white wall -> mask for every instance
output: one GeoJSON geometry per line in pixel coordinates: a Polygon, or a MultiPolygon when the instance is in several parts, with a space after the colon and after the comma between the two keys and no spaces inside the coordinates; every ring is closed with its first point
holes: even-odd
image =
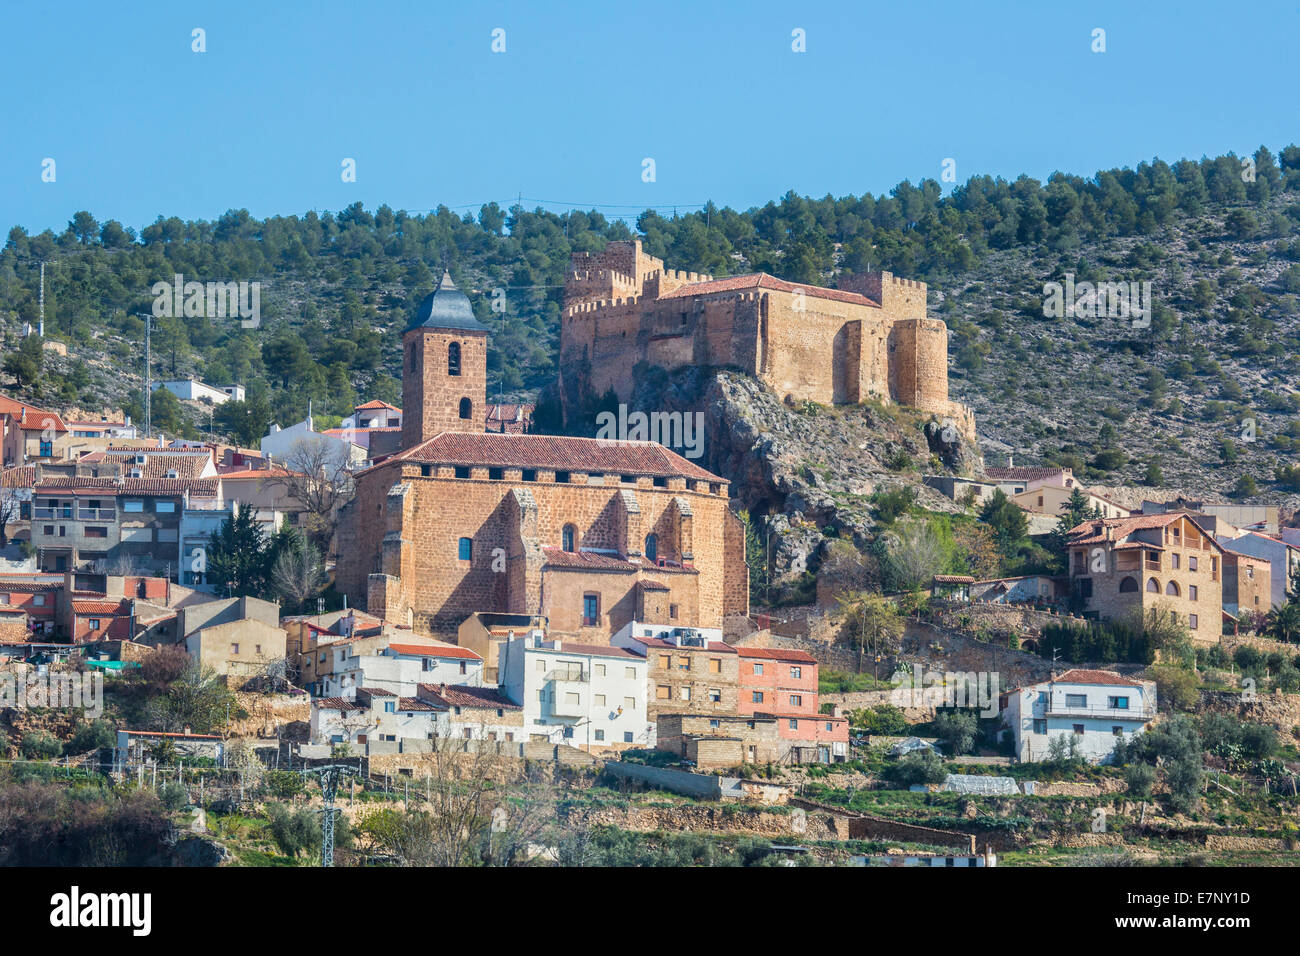
{"type": "Polygon", "coordinates": [[[1050,682],[1044,682],[1010,692],[1002,722],[1014,732],[1017,757],[1024,762],[1049,759],[1051,742],[1059,736],[1078,737],[1079,753],[1091,762],[1105,762],[1120,739],[1128,739],[1144,730],[1147,723],[1155,717],[1156,703],[1154,686],[1128,686],[1050,682]],[[1128,698],[1128,709],[1110,706],[1111,697],[1128,698]],[[1083,706],[1068,704],[1067,695],[1081,695],[1086,699],[1083,706]],[[1045,732],[1034,732],[1034,720],[1046,721],[1045,732]],[[1075,725],[1083,725],[1082,735],[1075,733],[1075,725]],[[1115,726],[1123,728],[1121,737],[1114,734],[1115,726]]]}

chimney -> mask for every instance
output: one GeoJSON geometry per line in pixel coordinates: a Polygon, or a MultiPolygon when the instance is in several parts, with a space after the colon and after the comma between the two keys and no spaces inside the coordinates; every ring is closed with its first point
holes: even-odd
{"type": "Polygon", "coordinates": [[[183,733],[188,736],[191,732],[191,728],[188,724],[183,727],[183,733]]]}

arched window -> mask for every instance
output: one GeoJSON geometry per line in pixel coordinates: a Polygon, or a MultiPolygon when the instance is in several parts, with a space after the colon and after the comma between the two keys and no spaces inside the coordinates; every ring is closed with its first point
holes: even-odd
{"type": "Polygon", "coordinates": [[[562,530],[562,549],[567,552],[574,552],[576,549],[576,529],[574,525],[570,524],[566,524],[562,530]]]}
{"type": "Polygon", "coordinates": [[[461,351],[460,344],[456,342],[452,342],[448,347],[448,374],[452,376],[459,376],[461,373],[461,351]]]}
{"type": "Polygon", "coordinates": [[[459,418],[464,419],[470,419],[472,416],[472,401],[468,398],[462,398],[459,403],[459,418]]]}
{"type": "Polygon", "coordinates": [[[652,562],[657,561],[657,535],[653,534],[646,535],[644,552],[647,559],[652,562]]]}
{"type": "Polygon", "coordinates": [[[1160,593],[1160,586],[1157,580],[1153,577],[1148,580],[1146,587],[1146,591],[1152,593],[1160,593]]]}
{"type": "Polygon", "coordinates": [[[1180,589],[1176,582],[1171,581],[1166,585],[1165,594],[1169,596],[1180,596],[1180,589]]]}
{"type": "Polygon", "coordinates": [[[1119,588],[1119,593],[1124,593],[1139,592],[1139,587],[1138,582],[1131,576],[1127,576],[1120,581],[1119,588]]]}

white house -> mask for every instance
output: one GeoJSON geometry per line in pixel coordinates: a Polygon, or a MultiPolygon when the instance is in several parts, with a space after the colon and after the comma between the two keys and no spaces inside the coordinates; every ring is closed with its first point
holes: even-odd
{"type": "Polygon", "coordinates": [[[341,696],[348,686],[380,689],[406,696],[416,696],[418,685],[442,683],[477,686],[482,684],[482,659],[473,651],[453,645],[440,643],[390,642],[386,648],[370,654],[356,654],[349,642],[338,642],[328,649],[334,654],[333,671],[324,676],[323,691],[326,696],[341,696]]]}
{"type": "Polygon", "coordinates": [[[244,400],[244,387],[240,385],[221,387],[212,386],[194,379],[154,382],[154,391],[164,388],[181,399],[194,401],[206,399],[216,406],[233,399],[244,400]]]}
{"type": "Polygon", "coordinates": [[[500,646],[498,670],[506,697],[524,708],[523,730],[532,740],[546,740],[592,750],[654,746],[654,725],[649,722],[646,707],[647,659],[625,648],[543,640],[537,636],[506,641],[500,646]]]}
{"type": "Polygon", "coordinates": [[[356,406],[353,415],[343,420],[342,427],[360,429],[401,427],[402,410],[390,404],[378,400],[374,400],[364,404],[356,406]]]}
{"type": "Polygon", "coordinates": [[[483,684],[483,658],[471,649],[441,642],[429,643],[412,643],[391,641],[380,654],[384,657],[416,661],[419,665],[418,683],[458,685],[477,687],[483,684]]]}
{"type": "Polygon", "coordinates": [[[418,686],[417,698],[446,709],[449,732],[453,738],[487,740],[506,743],[521,742],[527,739],[522,717],[522,706],[511,701],[495,687],[436,684],[422,684],[418,686]]]}
{"type": "Polygon", "coordinates": [[[1019,760],[1028,762],[1049,759],[1051,742],[1056,738],[1075,739],[1080,755],[1092,762],[1106,762],[1118,741],[1143,732],[1156,715],[1156,691],[1154,682],[1140,682],[1110,671],[1074,669],[1050,680],[1012,690],[1002,697],[1002,721],[1013,732],[1016,754],[1019,760]]]}
{"type": "Polygon", "coordinates": [[[431,749],[433,739],[448,734],[447,709],[424,699],[403,696],[377,688],[357,689],[348,696],[313,699],[310,722],[311,742],[317,744],[345,744],[361,748],[366,752],[426,752],[431,749]]]}
{"type": "Polygon", "coordinates": [[[346,462],[354,464],[364,461],[367,456],[367,450],[359,444],[339,436],[318,432],[314,428],[313,416],[309,416],[302,421],[284,428],[272,423],[267,434],[259,441],[259,448],[265,454],[282,463],[291,461],[300,443],[308,445],[322,444],[331,456],[340,457],[346,462]]]}
{"type": "Polygon", "coordinates": [[[1273,536],[1253,531],[1244,531],[1237,537],[1222,535],[1216,537],[1218,543],[1236,552],[1263,559],[1270,563],[1271,583],[1270,601],[1274,607],[1287,603],[1294,574],[1300,566],[1300,542],[1293,544],[1273,536]]]}

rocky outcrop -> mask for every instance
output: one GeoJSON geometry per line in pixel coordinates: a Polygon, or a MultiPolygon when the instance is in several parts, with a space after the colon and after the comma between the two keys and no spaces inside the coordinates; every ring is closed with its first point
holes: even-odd
{"type": "Polygon", "coordinates": [[[753,378],[726,370],[690,368],[670,375],[654,368],[646,371],[627,406],[632,409],[703,414],[703,444],[696,462],[731,481],[733,497],[760,523],[760,533],[770,545],[775,581],[788,582],[817,567],[829,539],[847,538],[863,549],[874,539],[876,522],[870,500],[874,493],[906,487],[914,490],[921,505],[936,511],[958,511],[954,502],[920,483],[922,472],[974,473],[979,467],[979,451],[957,431],[924,412],[897,405],[819,406],[808,402],[789,407],[753,378]]]}

